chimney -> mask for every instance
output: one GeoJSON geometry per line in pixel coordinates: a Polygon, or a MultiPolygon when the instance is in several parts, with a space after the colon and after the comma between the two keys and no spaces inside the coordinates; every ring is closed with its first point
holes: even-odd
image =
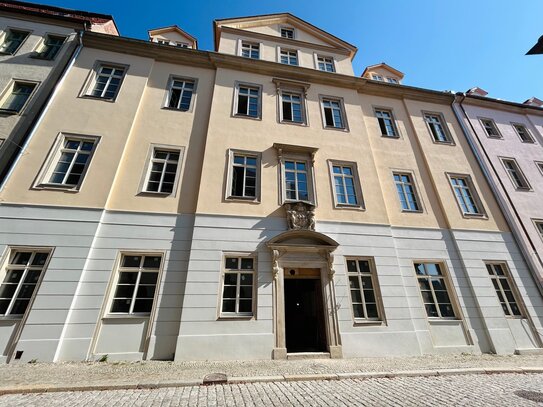
{"type": "Polygon", "coordinates": [[[488,92],[478,87],[474,87],[465,92],[469,95],[474,95],[484,97],[489,94],[488,93],[488,92]]]}
{"type": "Polygon", "coordinates": [[[523,102],[523,104],[533,106],[539,107],[543,107],[543,101],[535,97],[532,97],[523,102]]]}

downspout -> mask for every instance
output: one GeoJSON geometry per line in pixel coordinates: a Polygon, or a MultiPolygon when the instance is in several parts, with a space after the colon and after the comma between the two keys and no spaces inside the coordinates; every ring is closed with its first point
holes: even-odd
{"type": "MultiPolygon", "coordinates": [[[[498,176],[496,177],[504,193],[507,202],[504,201],[504,197],[500,194],[499,189],[489,173],[484,161],[477,149],[463,120],[463,116],[469,124],[471,130],[492,170],[497,175],[496,170],[492,163],[488,154],[484,148],[481,141],[462,104],[466,97],[463,93],[457,93],[451,106],[454,113],[464,132],[469,145],[495,197],[515,239],[518,243],[521,251],[527,261],[529,269],[540,293],[543,297],[543,283],[538,276],[537,271],[541,265],[541,260],[527,232],[513,203],[511,198],[501,180],[498,176]],[[529,242],[539,264],[535,261],[531,254],[529,249],[522,238],[522,233],[516,224],[512,213],[508,211],[508,202],[521,228],[529,242]],[[458,111],[458,106],[462,112],[462,116],[458,111]],[[458,100],[459,96],[462,99],[458,100]]],[[[533,330],[535,339],[539,346],[543,348],[543,342],[540,336],[541,335],[532,320],[531,316],[527,315],[530,326],[533,330]]]]}
{"type": "Polygon", "coordinates": [[[10,168],[1,182],[0,187],[0,192],[1,192],[11,176],[20,159],[34,135],[49,109],[54,99],[58,93],[68,73],[72,67],[80,52],[83,46],[82,39],[83,31],[79,31],[77,35],[78,40],[78,44],[65,68],[62,73],[50,96],[39,114],[23,144],[20,149],[18,154],[11,164],[10,168]]]}

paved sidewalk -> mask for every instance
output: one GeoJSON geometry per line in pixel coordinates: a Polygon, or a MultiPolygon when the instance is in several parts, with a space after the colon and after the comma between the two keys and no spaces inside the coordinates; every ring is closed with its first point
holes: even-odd
{"type": "Polygon", "coordinates": [[[315,359],[298,360],[232,361],[168,362],[151,361],[141,362],[45,363],[14,363],[0,366],[0,394],[27,392],[74,390],[147,388],[188,386],[202,384],[204,377],[212,373],[225,373],[229,383],[284,381],[415,376],[430,376],[441,375],[509,372],[514,373],[543,373],[543,355],[503,356],[484,355],[480,356],[464,355],[454,356],[433,356],[402,358],[315,359]]]}

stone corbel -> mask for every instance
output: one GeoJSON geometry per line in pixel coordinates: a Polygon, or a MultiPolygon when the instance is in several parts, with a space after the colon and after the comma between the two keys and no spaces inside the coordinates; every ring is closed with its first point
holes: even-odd
{"type": "Polygon", "coordinates": [[[331,252],[327,252],[326,257],[328,262],[329,274],[329,278],[332,280],[335,274],[335,270],[333,264],[334,260],[334,256],[331,252]]]}
{"type": "Polygon", "coordinates": [[[272,275],[274,280],[277,280],[279,273],[280,269],[278,263],[278,259],[280,258],[280,254],[279,250],[272,250],[272,275]]]}

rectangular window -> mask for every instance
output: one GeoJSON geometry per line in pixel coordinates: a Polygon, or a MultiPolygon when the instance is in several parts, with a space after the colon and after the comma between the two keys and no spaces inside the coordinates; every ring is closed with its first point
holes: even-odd
{"type": "Polygon", "coordinates": [[[383,77],[381,75],[373,74],[372,75],[372,79],[375,80],[379,81],[383,81],[383,77]]]}
{"type": "Polygon", "coordinates": [[[534,140],[525,126],[521,124],[512,124],[513,127],[517,133],[523,143],[534,143],[534,140]]]}
{"type": "Polygon", "coordinates": [[[398,132],[395,125],[394,118],[392,114],[392,111],[383,109],[376,109],[375,112],[382,135],[384,136],[396,138],[399,137],[398,132]]]}
{"type": "Polygon", "coordinates": [[[195,81],[191,80],[183,79],[179,79],[173,78],[171,81],[167,104],[166,106],[169,108],[178,110],[182,111],[186,111],[190,110],[192,99],[193,94],[195,89],[195,81]]]}
{"type": "Polygon", "coordinates": [[[153,192],[165,194],[172,194],[175,188],[180,155],[180,150],[171,150],[158,148],[154,148],[148,170],[144,192],[153,192]]]}
{"type": "Polygon", "coordinates": [[[435,263],[415,263],[414,266],[422,298],[426,311],[428,317],[437,318],[455,318],[455,312],[447,289],[447,285],[442,270],[442,265],[435,263]]]}
{"type": "Polygon", "coordinates": [[[323,112],[324,119],[324,123],[325,127],[335,128],[340,129],[345,129],[345,116],[342,103],[340,99],[334,99],[322,98],[321,101],[323,112]]]}
{"type": "Polygon", "coordinates": [[[241,84],[237,86],[237,94],[235,114],[237,116],[243,116],[255,118],[260,118],[260,86],[252,86],[241,84]]]}
{"type": "Polygon", "coordinates": [[[331,72],[335,72],[334,61],[332,57],[317,56],[317,61],[318,69],[322,71],[331,72]]]}
{"type": "Polygon", "coordinates": [[[471,188],[471,183],[468,177],[454,176],[450,176],[450,181],[455,195],[458,203],[464,215],[479,215],[482,213],[478,205],[476,198],[473,194],[471,188]]]}
{"type": "Polygon", "coordinates": [[[294,39],[294,29],[292,28],[288,28],[284,27],[280,29],[281,37],[290,39],[294,39]]]}
{"type": "Polygon", "coordinates": [[[501,158],[503,164],[516,189],[530,189],[530,186],[523,173],[515,160],[511,159],[501,158]]]}
{"type": "Polygon", "coordinates": [[[424,114],[424,118],[428,126],[434,141],[441,143],[452,143],[452,140],[447,131],[443,122],[441,115],[435,114],[429,114],[424,114]]]}
{"type": "Polygon", "coordinates": [[[543,238],[543,221],[541,220],[534,220],[534,223],[541,238],[543,238]]]}
{"type": "Polygon", "coordinates": [[[281,119],[282,122],[303,123],[305,122],[304,118],[303,109],[303,97],[301,93],[285,92],[281,91],[281,110],[282,114],[281,119]]]}
{"type": "Polygon", "coordinates": [[[346,206],[361,207],[362,205],[361,193],[355,164],[342,163],[336,162],[330,162],[331,174],[333,182],[334,194],[336,206],[346,206]]]}
{"type": "Polygon", "coordinates": [[[10,90],[6,93],[2,101],[1,105],[0,110],[9,113],[17,113],[21,112],[27,103],[30,97],[34,91],[37,85],[36,83],[31,83],[18,81],[14,81],[12,85],[10,90]]]}
{"type": "Polygon", "coordinates": [[[9,54],[14,55],[27,38],[31,32],[20,30],[12,29],[8,29],[5,33],[4,39],[0,47],[0,53],[9,54]]]}
{"type": "Polygon", "coordinates": [[[306,161],[292,160],[285,160],[283,168],[285,183],[285,194],[286,200],[293,201],[309,201],[308,165],[306,161]]]}
{"type": "Polygon", "coordinates": [[[494,121],[490,119],[482,119],[484,118],[480,119],[481,123],[485,130],[488,137],[495,138],[501,138],[501,134],[500,134],[494,121]]]}
{"type": "Polygon", "coordinates": [[[158,254],[141,255],[123,254],[121,260],[116,284],[110,311],[111,314],[124,314],[128,315],[139,314],[150,314],[152,310],[159,273],[162,261],[162,255],[158,254]]]}
{"type": "Polygon", "coordinates": [[[387,76],[386,81],[389,83],[398,84],[398,80],[396,78],[388,77],[387,76]]]}
{"type": "Polygon", "coordinates": [[[486,267],[503,310],[506,316],[522,316],[520,309],[512,289],[512,283],[510,279],[510,276],[504,263],[487,263],[486,267]]]}
{"type": "Polygon", "coordinates": [[[421,210],[415,186],[412,179],[411,175],[407,173],[393,173],[394,180],[401,205],[402,211],[406,211],[417,212],[421,210]]]}
{"type": "Polygon", "coordinates": [[[91,84],[89,91],[87,95],[98,98],[109,100],[114,100],[117,95],[126,70],[125,68],[111,65],[104,65],[100,64],[97,68],[95,77],[91,84]]]}
{"type": "Polygon", "coordinates": [[[43,43],[39,50],[36,54],[35,57],[48,60],[53,60],[56,56],[60,50],[66,38],[67,37],[48,34],[44,38],[43,43]]]}
{"type": "Polygon", "coordinates": [[[46,185],[73,187],[80,185],[90,163],[91,158],[94,151],[97,140],[67,136],[63,138],[59,149],[55,155],[56,158],[54,167],[51,165],[52,170],[46,176],[46,185]]]}
{"type": "Polygon", "coordinates": [[[363,319],[366,320],[380,320],[380,310],[377,302],[376,283],[375,271],[373,269],[373,263],[368,259],[347,259],[347,273],[349,281],[350,294],[353,313],[355,320],[363,319]]]}
{"type": "Polygon", "coordinates": [[[260,57],[260,48],[259,44],[255,43],[252,43],[243,41],[241,44],[241,56],[247,58],[255,59],[259,59],[260,57]]]}
{"type": "Polygon", "coordinates": [[[253,316],[255,268],[255,259],[251,257],[239,257],[225,256],[223,283],[222,291],[221,308],[220,312],[221,316],[253,316]]]}
{"type": "Polygon", "coordinates": [[[37,287],[45,270],[45,266],[50,255],[50,250],[12,249],[9,254],[9,258],[5,267],[5,273],[3,281],[0,286],[0,315],[5,316],[23,316],[27,310],[30,303],[35,295],[37,287]]]}
{"type": "Polygon", "coordinates": [[[281,49],[280,52],[280,62],[283,64],[293,65],[297,66],[298,64],[297,50],[291,50],[281,49]]]}
{"type": "Polygon", "coordinates": [[[535,161],[535,163],[537,167],[540,171],[543,176],[543,162],[541,162],[535,161]]]}
{"type": "Polygon", "coordinates": [[[189,44],[184,42],[174,42],[174,45],[179,48],[189,48],[189,44]]]}
{"type": "Polygon", "coordinates": [[[250,154],[239,152],[231,152],[231,168],[230,191],[229,198],[245,198],[253,200],[257,198],[257,187],[259,182],[258,178],[260,173],[260,160],[258,154],[250,154]]]}

